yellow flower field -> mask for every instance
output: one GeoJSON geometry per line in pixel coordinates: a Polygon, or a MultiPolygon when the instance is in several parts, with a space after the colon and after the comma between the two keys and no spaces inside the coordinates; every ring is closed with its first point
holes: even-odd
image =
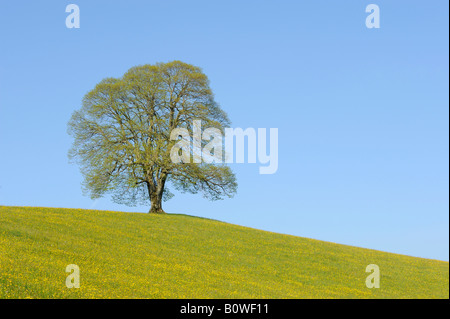
{"type": "Polygon", "coordinates": [[[183,215],[156,215],[73,209],[21,207],[0,207],[0,298],[449,298],[449,262],[417,258],[262,231],[202,218],[183,215]],[[368,275],[365,271],[368,264],[378,264],[381,273],[380,288],[367,289],[365,281],[368,275]],[[66,267],[71,263],[80,267],[80,288],[66,288],[66,267]]]}

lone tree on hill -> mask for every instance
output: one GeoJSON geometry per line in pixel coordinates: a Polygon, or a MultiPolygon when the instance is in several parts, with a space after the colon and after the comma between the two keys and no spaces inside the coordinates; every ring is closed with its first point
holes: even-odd
{"type": "Polygon", "coordinates": [[[220,199],[224,196],[232,197],[236,191],[237,185],[235,176],[229,167],[223,164],[191,163],[173,163],[169,153],[176,141],[171,140],[171,131],[176,128],[191,129],[193,120],[199,120],[208,127],[218,128],[222,132],[230,123],[226,114],[215,101],[206,76],[200,68],[178,61],[133,67],[120,78],[106,78],[96,85],[94,89],[85,95],[81,109],[74,112],[68,125],[68,133],[74,137],[73,145],[69,153],[69,158],[79,164],[84,177],[83,190],[93,198],[98,198],[107,193],[111,193],[115,202],[133,206],[137,204],[151,204],[150,213],[164,213],[161,201],[169,199],[174,195],[166,188],[168,184],[181,191],[194,193],[202,192],[205,197],[214,200],[220,199]]]}

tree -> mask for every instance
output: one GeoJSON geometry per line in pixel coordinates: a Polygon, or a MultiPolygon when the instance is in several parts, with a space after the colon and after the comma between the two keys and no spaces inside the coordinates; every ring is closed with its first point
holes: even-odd
{"type": "Polygon", "coordinates": [[[79,164],[84,178],[82,190],[94,199],[110,193],[115,202],[128,205],[151,204],[150,213],[164,213],[161,201],[169,199],[173,196],[166,185],[172,186],[181,191],[194,193],[202,192],[205,197],[214,200],[221,199],[225,196],[232,197],[236,191],[237,185],[235,176],[229,167],[224,164],[190,163],[175,163],[171,161],[170,150],[176,142],[170,139],[171,132],[176,128],[192,129],[193,120],[201,120],[202,126],[217,128],[222,132],[230,123],[227,115],[215,101],[208,79],[200,68],[178,61],[133,67],[120,78],[105,78],[84,96],[81,109],[73,113],[68,125],[68,133],[75,138],[68,157],[79,164]]]}

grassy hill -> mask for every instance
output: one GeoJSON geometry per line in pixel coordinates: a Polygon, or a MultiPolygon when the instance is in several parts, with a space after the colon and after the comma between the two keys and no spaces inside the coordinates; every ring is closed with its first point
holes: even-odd
{"type": "Polygon", "coordinates": [[[0,207],[0,298],[449,298],[449,264],[445,262],[411,257],[252,229],[212,220],[182,215],[153,215],[74,209],[0,207]],[[80,266],[81,289],[68,289],[65,285],[66,275],[65,269],[70,263],[80,266]],[[378,264],[381,274],[381,288],[367,289],[364,279],[369,275],[365,271],[367,264],[378,264]]]}

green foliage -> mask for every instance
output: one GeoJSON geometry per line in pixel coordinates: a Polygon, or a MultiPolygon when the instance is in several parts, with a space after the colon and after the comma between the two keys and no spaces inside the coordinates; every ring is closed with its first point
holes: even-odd
{"type": "Polygon", "coordinates": [[[174,164],[170,158],[170,150],[176,141],[170,141],[170,132],[176,128],[190,128],[193,120],[201,120],[203,125],[223,130],[230,122],[226,114],[215,101],[206,76],[200,68],[178,61],[133,67],[120,78],[106,78],[84,96],[82,109],[74,112],[68,126],[68,131],[74,138],[73,146],[69,152],[69,157],[80,165],[84,178],[84,191],[94,198],[100,197],[107,193],[112,193],[114,201],[129,205],[144,204],[151,203],[156,212],[162,212],[161,199],[169,199],[173,194],[167,189],[167,184],[171,184],[180,190],[194,193],[201,192],[207,197],[214,200],[233,196],[237,188],[236,179],[230,168],[224,165],[202,164],[174,164]]]}
{"type": "Polygon", "coordinates": [[[73,209],[0,207],[0,298],[365,298],[449,298],[449,262],[418,258],[268,232],[186,215],[153,215],[73,209]],[[81,289],[68,289],[65,285],[66,276],[65,267],[73,263],[80,267],[81,289]],[[368,274],[365,270],[368,264],[377,264],[380,268],[381,277],[380,288],[368,289],[364,283],[368,274]]]}

